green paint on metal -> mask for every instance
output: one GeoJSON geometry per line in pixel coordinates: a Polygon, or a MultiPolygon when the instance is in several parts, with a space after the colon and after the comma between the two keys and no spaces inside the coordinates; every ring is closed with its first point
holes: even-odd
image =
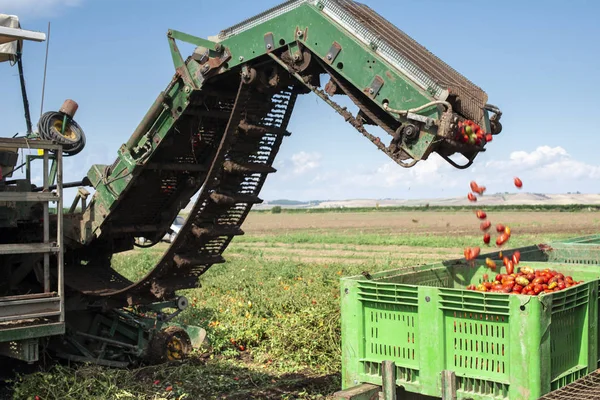
{"type": "Polygon", "coordinates": [[[36,338],[65,334],[65,327],[63,323],[51,323],[49,324],[41,325],[19,326],[13,328],[0,330],[0,342],[31,339],[36,338]]]}
{"type": "MultiPolygon", "coordinates": [[[[223,40],[222,44],[229,48],[233,56],[229,66],[232,68],[241,63],[246,62],[266,53],[264,42],[264,34],[272,31],[276,48],[281,48],[298,39],[296,33],[297,29],[308,32],[299,41],[325,61],[326,56],[334,40],[339,43],[342,49],[332,65],[336,71],[360,90],[367,90],[374,77],[379,75],[385,82],[375,100],[381,106],[384,99],[388,99],[390,108],[401,109],[408,109],[420,106],[433,100],[430,94],[420,89],[367,46],[358,41],[339,25],[328,18],[312,5],[306,4],[301,7],[260,24],[242,33],[223,40]]],[[[437,112],[431,112],[428,116],[438,118],[437,112]]]]}
{"type": "Polygon", "coordinates": [[[598,287],[600,280],[600,267],[565,263],[527,262],[528,266],[538,269],[551,268],[573,276],[584,283],[560,292],[535,297],[478,292],[463,290],[468,284],[480,282],[484,273],[490,272],[486,267],[471,267],[457,260],[410,269],[376,272],[369,281],[362,276],[342,278],[342,329],[343,389],[366,383],[381,385],[381,360],[395,361],[397,377],[396,382],[410,392],[438,397],[442,395],[440,376],[442,371],[453,371],[456,376],[458,398],[535,399],[596,369],[598,365],[598,287]]]}

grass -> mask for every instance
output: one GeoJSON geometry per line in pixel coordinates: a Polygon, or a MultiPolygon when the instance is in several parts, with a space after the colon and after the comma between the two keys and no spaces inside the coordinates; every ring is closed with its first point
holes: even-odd
{"type": "MultiPolygon", "coordinates": [[[[365,233],[355,230],[351,230],[344,232],[336,232],[328,230],[314,230],[310,231],[294,231],[289,233],[272,235],[268,234],[236,237],[236,243],[295,244],[343,244],[359,246],[369,245],[378,246],[406,246],[438,248],[453,248],[471,246],[481,241],[480,236],[464,235],[451,236],[429,235],[397,235],[386,233],[365,233]]],[[[573,236],[556,233],[555,234],[533,235],[516,235],[512,237],[510,243],[510,247],[519,247],[534,243],[557,240],[563,238],[573,236]]]]}
{"type": "MultiPolygon", "coordinates": [[[[255,398],[300,399],[323,399],[340,388],[341,353],[339,277],[359,274],[365,270],[372,272],[462,257],[461,248],[481,242],[480,235],[402,235],[391,232],[362,232],[359,228],[340,230],[325,229],[305,230],[290,230],[277,234],[268,233],[245,235],[236,238],[225,254],[228,263],[213,266],[201,279],[202,287],[181,292],[190,299],[190,306],[177,318],[182,322],[207,328],[212,348],[209,356],[195,356],[188,362],[178,365],[146,367],[132,370],[108,369],[95,366],[72,368],[57,366],[50,370],[21,377],[14,383],[15,399],[33,399],[36,394],[42,399],[243,399],[255,398]],[[397,251],[393,246],[405,246],[397,251]]],[[[130,279],[138,280],[157,262],[166,246],[160,245],[154,248],[114,255],[113,266],[130,279]]],[[[514,235],[508,247],[516,247],[564,238],[571,235],[552,233],[540,235],[514,235]]]]}

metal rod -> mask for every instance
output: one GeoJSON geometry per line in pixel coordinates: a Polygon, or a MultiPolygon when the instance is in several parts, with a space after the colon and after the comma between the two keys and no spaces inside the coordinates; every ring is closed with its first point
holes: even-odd
{"type": "Polygon", "coordinates": [[[74,213],[81,197],[79,191],[76,195],[68,212],[69,214],[74,213]]]}
{"type": "Polygon", "coordinates": [[[57,167],[56,162],[56,157],[52,157],[50,172],[49,189],[53,191],[54,187],[51,187],[55,185],[57,171],[56,170],[57,167]]]}
{"type": "MultiPolygon", "coordinates": [[[[87,177],[80,181],[62,183],[62,188],[70,188],[84,186],[91,186],[91,183],[87,177]]],[[[32,189],[32,192],[37,192],[45,190],[43,187],[37,187],[32,189]]],[[[49,185],[48,190],[53,190],[57,189],[58,185],[52,184],[54,185],[49,185]]]]}
{"type": "Polygon", "coordinates": [[[46,51],[45,57],[44,72],[43,83],[41,100],[40,113],[40,118],[43,112],[44,99],[45,91],[46,78],[47,68],[47,63],[49,50],[50,36],[50,22],[48,22],[48,33],[46,51]]]}
{"type": "Polygon", "coordinates": [[[18,60],[18,69],[20,81],[24,110],[27,129],[27,134],[32,134],[32,126],[29,105],[26,89],[25,80],[23,71],[22,52],[22,42],[18,41],[18,50],[17,54],[18,60]]]}
{"type": "Polygon", "coordinates": [[[31,304],[50,303],[54,303],[59,301],[59,297],[44,297],[42,298],[28,299],[20,300],[4,301],[0,302],[0,307],[10,307],[18,305],[31,304]]]}
{"type": "Polygon", "coordinates": [[[81,332],[76,332],[76,335],[91,339],[93,339],[111,344],[121,347],[127,348],[133,350],[138,350],[137,346],[124,343],[120,342],[116,340],[106,338],[81,332]]]}
{"type": "Polygon", "coordinates": [[[56,153],[57,169],[57,192],[58,196],[57,207],[57,235],[56,240],[59,248],[57,258],[58,294],[60,298],[60,307],[61,313],[59,318],[60,322],[64,322],[65,317],[64,302],[64,252],[63,229],[63,187],[62,183],[63,177],[63,159],[62,148],[59,148],[56,153]]]}
{"type": "MultiPolygon", "coordinates": [[[[43,202],[43,236],[44,244],[49,245],[49,202],[43,202]]],[[[49,254],[45,252],[43,258],[44,280],[44,292],[46,293],[50,292],[50,285],[49,254]]],[[[48,190],[49,158],[49,151],[44,149],[43,158],[43,186],[46,191],[48,190]]]]}
{"type": "Polygon", "coordinates": [[[141,138],[150,128],[155,119],[160,115],[160,113],[163,109],[163,103],[166,98],[165,92],[161,92],[153,104],[135,130],[126,144],[126,149],[132,150],[137,144],[141,138]]]}

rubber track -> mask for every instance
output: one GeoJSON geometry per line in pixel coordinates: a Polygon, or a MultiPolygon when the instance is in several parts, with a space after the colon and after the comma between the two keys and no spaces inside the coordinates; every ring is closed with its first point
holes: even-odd
{"type": "Polygon", "coordinates": [[[272,165],[284,137],[290,134],[286,130],[297,96],[292,86],[266,93],[241,82],[226,128],[219,137],[213,137],[213,144],[220,143],[210,166],[206,179],[193,208],[178,235],[155,267],[138,282],[132,283],[108,266],[90,266],[71,271],[65,278],[65,283],[70,287],[92,297],[109,297],[113,300],[122,301],[132,304],[173,297],[176,290],[197,287],[199,277],[213,265],[225,262],[222,255],[234,236],[243,234],[241,226],[253,205],[262,202],[258,195],[269,173],[275,172],[272,165]]]}

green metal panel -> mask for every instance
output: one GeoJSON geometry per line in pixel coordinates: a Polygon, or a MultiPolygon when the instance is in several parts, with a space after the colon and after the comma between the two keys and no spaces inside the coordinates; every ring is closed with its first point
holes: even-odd
{"type": "Polygon", "coordinates": [[[397,270],[373,274],[370,281],[361,276],[343,279],[343,287],[358,286],[358,296],[345,298],[342,311],[344,364],[358,361],[347,354],[348,349],[364,347],[365,351],[357,365],[344,365],[343,381],[346,388],[364,383],[381,384],[381,360],[395,361],[398,375],[397,383],[408,391],[438,397],[442,394],[440,375],[444,369],[456,373],[457,398],[535,399],[592,371],[597,367],[598,284],[600,280],[600,268],[571,264],[528,262],[529,266],[539,269],[551,268],[573,276],[584,283],[560,292],[539,296],[509,295],[469,291],[462,289],[468,284],[481,282],[483,274],[490,271],[483,267],[471,267],[455,260],[451,265],[436,264],[415,268],[411,271],[397,270]],[[359,326],[363,327],[364,335],[347,335],[359,326]],[[359,382],[348,378],[350,374],[359,376],[359,382]],[[355,310],[351,316],[343,314],[348,310],[355,310]],[[356,303],[363,310],[356,313],[356,303]],[[411,296],[416,289],[419,296],[411,296]]]}
{"type": "Polygon", "coordinates": [[[57,335],[61,335],[65,333],[65,327],[64,323],[49,323],[51,324],[28,326],[22,326],[14,328],[0,330],[0,342],[30,339],[57,335]]]}
{"type": "MultiPolygon", "coordinates": [[[[276,49],[298,40],[324,60],[334,41],[340,44],[342,49],[333,64],[337,72],[361,90],[369,87],[376,76],[381,77],[385,82],[375,100],[380,106],[384,99],[388,99],[391,108],[406,109],[420,106],[433,100],[432,96],[420,89],[399,73],[369,47],[358,41],[339,25],[328,18],[312,5],[306,4],[296,9],[251,28],[241,34],[225,39],[221,43],[232,51],[232,60],[229,64],[230,68],[266,54],[264,35],[272,32],[276,49]],[[298,37],[297,31],[305,32],[302,37],[298,37]]],[[[437,112],[431,112],[431,116],[437,117],[437,112]]]]}

